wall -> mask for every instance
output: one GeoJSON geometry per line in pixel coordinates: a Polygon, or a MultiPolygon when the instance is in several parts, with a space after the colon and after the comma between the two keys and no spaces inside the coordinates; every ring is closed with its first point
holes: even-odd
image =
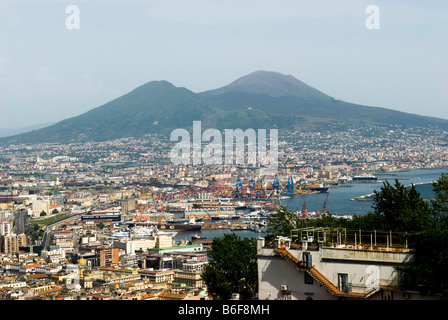
{"type": "Polygon", "coordinates": [[[290,263],[286,262],[283,258],[275,256],[270,257],[258,256],[258,263],[259,300],[282,300],[287,298],[287,294],[283,294],[281,291],[281,285],[287,285],[290,295],[292,300],[304,300],[308,299],[325,300],[337,299],[337,298],[328,294],[325,288],[321,286],[315,281],[311,284],[305,284],[305,277],[304,272],[296,270],[290,263]]]}

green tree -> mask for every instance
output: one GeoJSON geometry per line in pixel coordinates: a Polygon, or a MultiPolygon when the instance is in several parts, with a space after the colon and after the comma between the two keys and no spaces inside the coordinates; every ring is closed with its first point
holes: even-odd
{"type": "Polygon", "coordinates": [[[230,299],[232,293],[238,293],[244,298],[252,298],[257,291],[257,281],[258,277],[257,270],[256,239],[242,238],[233,233],[225,234],[223,238],[215,238],[210,249],[208,250],[208,254],[210,261],[202,275],[203,278],[208,288],[209,293],[215,295],[217,299],[225,300],[230,299]]]}
{"type": "Polygon", "coordinates": [[[384,217],[380,214],[372,212],[368,212],[367,214],[363,215],[355,215],[353,216],[353,220],[349,222],[349,228],[355,229],[374,230],[386,230],[391,228],[386,227],[386,222],[384,217]]]}
{"type": "Polygon", "coordinates": [[[291,230],[298,228],[298,219],[297,215],[293,212],[288,210],[285,206],[281,206],[280,208],[275,210],[273,214],[268,216],[268,229],[267,227],[268,238],[274,238],[277,236],[290,236],[291,230]]]}
{"type": "Polygon", "coordinates": [[[299,219],[297,223],[297,227],[299,228],[312,227],[323,227],[338,228],[342,228],[349,227],[350,221],[346,219],[341,219],[335,218],[332,214],[327,212],[319,217],[318,219],[299,219]]]}
{"type": "Polygon", "coordinates": [[[447,301],[448,297],[448,230],[437,228],[435,229],[430,229],[408,235],[408,241],[409,245],[412,249],[413,256],[412,260],[403,267],[397,268],[404,276],[404,280],[403,287],[416,290],[423,294],[430,292],[442,294],[441,298],[447,301]]]}
{"type": "Polygon", "coordinates": [[[433,186],[434,198],[431,202],[432,214],[426,228],[419,232],[412,233],[408,235],[408,242],[409,246],[412,250],[413,256],[412,260],[403,267],[397,268],[404,274],[404,287],[419,290],[422,294],[430,292],[437,292],[442,294],[441,299],[448,300],[448,266],[448,227],[447,221],[448,207],[448,176],[442,173],[438,180],[432,184],[433,186]]]}
{"type": "Polygon", "coordinates": [[[438,180],[432,183],[433,187],[434,197],[431,201],[431,205],[434,211],[434,220],[433,220],[435,228],[448,228],[448,175],[442,173],[438,180]]]}

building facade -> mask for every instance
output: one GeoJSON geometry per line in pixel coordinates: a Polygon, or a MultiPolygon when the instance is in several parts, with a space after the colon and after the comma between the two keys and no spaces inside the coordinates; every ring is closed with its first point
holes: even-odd
{"type": "Polygon", "coordinates": [[[11,234],[7,236],[0,236],[0,252],[8,254],[14,254],[18,252],[19,252],[19,247],[23,247],[27,245],[27,240],[25,234],[21,234],[17,235],[13,234],[11,234]]]}
{"type": "Polygon", "coordinates": [[[280,300],[331,300],[335,299],[358,300],[378,300],[439,299],[433,295],[422,296],[417,292],[406,291],[400,288],[400,275],[395,267],[402,266],[412,257],[410,250],[404,247],[376,246],[369,244],[346,244],[340,243],[326,244],[324,235],[322,241],[316,241],[316,232],[326,233],[323,229],[319,230],[315,229],[312,236],[306,237],[297,245],[292,246],[291,238],[279,237],[271,244],[267,245],[263,238],[257,239],[257,259],[258,265],[259,299],[280,300]]]}
{"type": "Polygon", "coordinates": [[[119,249],[116,247],[99,247],[94,251],[96,252],[97,266],[102,267],[106,267],[119,264],[119,249]]]}

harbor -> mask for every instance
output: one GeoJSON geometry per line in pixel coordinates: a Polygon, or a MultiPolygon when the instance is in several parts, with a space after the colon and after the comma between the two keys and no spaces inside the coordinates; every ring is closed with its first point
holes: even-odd
{"type": "MultiPolygon", "coordinates": [[[[436,169],[434,170],[419,170],[391,173],[383,176],[374,182],[365,180],[365,183],[357,182],[352,184],[344,183],[326,188],[320,192],[296,192],[302,188],[288,189],[294,183],[291,178],[283,187],[279,182],[276,190],[266,189],[261,193],[238,193],[241,189],[241,185],[237,185],[233,191],[229,186],[227,196],[213,194],[210,190],[201,190],[195,194],[191,193],[188,198],[166,201],[157,212],[143,214],[137,212],[126,218],[123,224],[131,229],[135,227],[155,228],[162,234],[172,233],[174,242],[192,242],[192,237],[199,241],[209,242],[216,237],[221,237],[227,233],[236,233],[242,237],[256,238],[266,235],[269,215],[273,214],[278,207],[283,206],[295,213],[299,219],[318,219],[324,212],[328,212],[337,218],[351,219],[355,215],[363,215],[372,210],[374,190],[380,190],[385,180],[393,185],[396,179],[401,183],[407,186],[414,184],[423,198],[428,199],[432,197],[432,182],[436,181],[446,169],[436,169]],[[254,200],[256,194],[261,199],[254,200]]],[[[108,217],[97,212],[92,215],[82,215],[86,220],[104,218],[108,217]]],[[[130,230],[122,230],[114,235],[125,235],[130,230]]],[[[117,214],[111,212],[110,219],[114,218],[117,214]]]]}

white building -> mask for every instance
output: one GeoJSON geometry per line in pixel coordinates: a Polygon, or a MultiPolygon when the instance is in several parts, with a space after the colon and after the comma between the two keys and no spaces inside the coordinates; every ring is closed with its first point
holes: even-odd
{"type": "Polygon", "coordinates": [[[12,233],[12,220],[0,220],[0,236],[10,236],[12,233]]]}
{"type": "Polygon", "coordinates": [[[268,247],[264,238],[257,239],[257,257],[258,267],[259,299],[280,300],[310,300],[355,299],[359,300],[368,299],[374,300],[437,299],[439,297],[432,295],[421,296],[418,292],[413,292],[401,290],[399,284],[399,274],[394,267],[401,266],[411,258],[410,250],[405,247],[380,246],[369,243],[358,244],[328,243],[325,238],[326,229],[322,228],[316,229],[298,230],[298,238],[302,241],[292,249],[290,238],[278,237],[274,243],[268,247]]]}
{"type": "Polygon", "coordinates": [[[49,208],[50,206],[50,201],[46,199],[37,199],[33,201],[32,207],[33,217],[35,218],[39,218],[42,211],[46,213],[46,215],[48,215],[50,210],[49,208]]]}

